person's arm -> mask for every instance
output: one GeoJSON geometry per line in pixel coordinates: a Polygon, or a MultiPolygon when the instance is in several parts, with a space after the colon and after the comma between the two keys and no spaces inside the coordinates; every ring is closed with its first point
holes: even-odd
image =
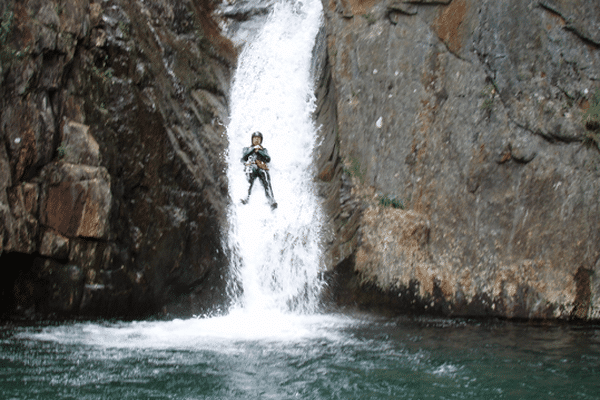
{"type": "Polygon", "coordinates": [[[254,150],[254,148],[252,147],[246,147],[244,148],[243,149],[243,155],[241,159],[241,162],[247,162],[248,158],[252,153],[254,150]]]}
{"type": "Polygon", "coordinates": [[[271,159],[266,148],[263,148],[257,151],[263,162],[267,162],[267,163],[271,161],[271,159]]]}

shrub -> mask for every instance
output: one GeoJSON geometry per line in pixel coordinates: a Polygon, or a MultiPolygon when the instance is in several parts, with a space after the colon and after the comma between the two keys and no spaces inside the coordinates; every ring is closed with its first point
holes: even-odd
{"type": "Polygon", "coordinates": [[[60,159],[64,158],[66,156],[67,150],[65,145],[63,144],[61,144],[57,149],[57,157],[60,159]]]}
{"type": "Polygon", "coordinates": [[[384,207],[392,207],[398,209],[403,209],[405,208],[403,200],[396,197],[390,197],[386,195],[385,195],[379,198],[379,204],[384,207]]]}
{"type": "Polygon", "coordinates": [[[367,13],[363,15],[363,18],[365,18],[368,24],[371,25],[375,23],[377,19],[376,18],[372,13],[367,13]]]}
{"type": "Polygon", "coordinates": [[[351,159],[350,167],[344,167],[343,170],[344,172],[353,177],[354,177],[358,178],[361,183],[364,183],[364,172],[361,167],[360,161],[357,158],[353,157],[351,159]]]}

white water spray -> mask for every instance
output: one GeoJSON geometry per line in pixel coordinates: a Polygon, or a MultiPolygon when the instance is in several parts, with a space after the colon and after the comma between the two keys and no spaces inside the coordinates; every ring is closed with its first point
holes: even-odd
{"type": "Polygon", "coordinates": [[[277,2],[262,30],[252,42],[247,44],[240,56],[231,94],[231,119],[227,131],[229,139],[228,158],[228,176],[233,204],[229,211],[229,246],[233,254],[234,281],[239,289],[237,307],[250,311],[267,310],[310,312],[315,310],[321,285],[319,275],[320,265],[321,211],[313,189],[311,163],[316,134],[312,116],[315,106],[313,81],[310,71],[312,52],[322,20],[322,8],[320,0],[310,0],[304,3],[277,2]],[[279,207],[273,212],[269,209],[262,185],[256,180],[249,204],[241,205],[239,200],[247,195],[248,186],[240,160],[242,148],[250,145],[251,135],[255,130],[264,134],[263,146],[268,149],[271,158],[270,171],[274,195],[279,207]]]}

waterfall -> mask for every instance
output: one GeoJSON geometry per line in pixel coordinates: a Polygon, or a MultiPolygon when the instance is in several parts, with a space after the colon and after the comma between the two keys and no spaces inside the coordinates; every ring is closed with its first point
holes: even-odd
{"type": "MultiPolygon", "coordinates": [[[[138,349],[182,349],[209,359],[214,353],[245,354],[247,349],[282,349],[284,355],[290,343],[310,343],[314,340],[336,343],[344,338],[338,329],[355,323],[353,319],[331,314],[319,313],[319,297],[323,282],[320,277],[321,263],[322,212],[313,185],[313,151],[317,137],[312,115],[315,108],[312,55],[322,20],[321,0],[308,0],[294,4],[285,1],[275,4],[261,31],[243,48],[232,86],[230,121],[227,128],[229,143],[227,154],[229,188],[232,201],[228,211],[228,247],[230,254],[232,276],[230,290],[234,303],[226,314],[167,321],[137,321],[122,323],[80,323],[47,328],[39,332],[23,333],[23,338],[68,344],[67,349],[75,345],[138,349]],[[240,161],[242,149],[250,145],[252,132],[258,130],[264,134],[264,144],[271,156],[270,171],[273,189],[278,208],[271,211],[260,182],[256,182],[249,203],[243,206],[239,200],[247,195],[248,184],[240,161]]],[[[293,345],[288,348],[295,352],[297,347],[293,345]]]]}
{"type": "Polygon", "coordinates": [[[232,262],[231,268],[233,277],[231,286],[236,308],[252,311],[261,310],[307,313],[317,310],[320,287],[322,212],[313,187],[313,151],[316,139],[316,131],[312,117],[315,106],[313,79],[311,72],[312,51],[322,22],[322,6],[320,0],[308,0],[294,3],[285,1],[275,4],[261,31],[244,48],[240,56],[231,92],[231,115],[227,130],[229,144],[227,156],[229,189],[232,201],[228,214],[229,226],[228,239],[232,262]],[[260,181],[256,179],[249,203],[244,205],[239,201],[247,195],[248,185],[240,159],[243,147],[251,146],[251,133],[258,130],[264,134],[263,145],[271,155],[270,172],[274,195],[279,207],[274,212],[270,209],[260,181]]]}

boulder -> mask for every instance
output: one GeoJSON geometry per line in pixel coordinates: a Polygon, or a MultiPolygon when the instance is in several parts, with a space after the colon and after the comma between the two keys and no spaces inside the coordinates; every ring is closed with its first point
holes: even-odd
{"type": "Polygon", "coordinates": [[[112,197],[110,187],[110,177],[105,167],[94,167],[64,163],[57,163],[49,166],[42,174],[47,177],[47,187],[42,204],[40,219],[43,224],[68,237],[80,237],[104,239],[108,236],[110,208],[112,204],[112,197]]]}

